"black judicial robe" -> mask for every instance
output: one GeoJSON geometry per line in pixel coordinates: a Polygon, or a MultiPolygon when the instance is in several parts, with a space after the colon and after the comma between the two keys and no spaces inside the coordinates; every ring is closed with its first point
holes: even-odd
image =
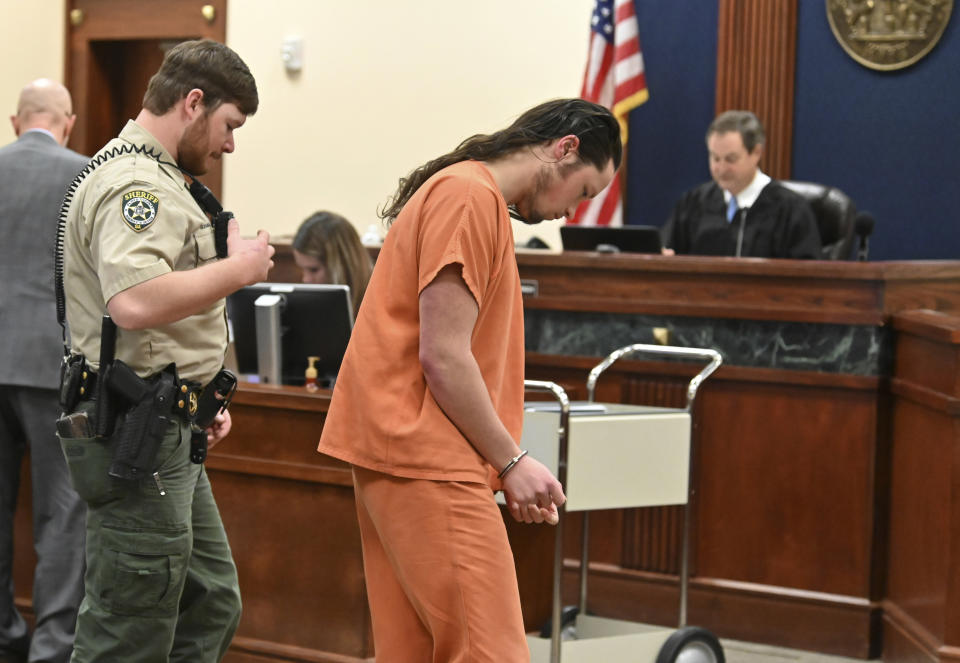
{"type": "Polygon", "coordinates": [[[741,256],[775,258],[819,258],[821,254],[821,242],[815,218],[808,201],[773,180],[765,186],[752,206],[746,210],[740,210],[731,224],[726,219],[726,208],[722,190],[713,180],[687,192],[676,205],[670,218],[661,230],[664,246],[671,248],[678,254],[734,256],[742,222],[743,232],[741,256]]]}

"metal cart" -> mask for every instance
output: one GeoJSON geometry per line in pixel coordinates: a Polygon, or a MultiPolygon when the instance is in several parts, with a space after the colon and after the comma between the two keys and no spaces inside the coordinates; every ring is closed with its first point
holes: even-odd
{"type": "Polygon", "coordinates": [[[555,530],[552,613],[548,634],[528,635],[532,663],[622,663],[636,661],[663,663],[724,663],[724,654],[716,637],[706,629],[686,625],[690,528],[688,510],[691,468],[691,413],[698,387],[723,363],[720,354],[714,350],[635,344],[614,351],[590,371],[587,383],[588,401],[571,404],[564,390],[554,382],[525,381],[526,390],[552,393],[557,402],[528,403],[525,412],[522,446],[552,470],[565,488],[567,503],[559,508],[560,518],[555,530]],[[589,510],[678,504],[684,505],[680,573],[679,627],[675,629],[586,615],[589,520],[589,510]],[[638,354],[701,360],[709,362],[688,384],[686,405],[683,409],[598,403],[594,401],[596,383],[603,372],[622,357],[638,354]],[[579,609],[563,612],[561,606],[561,579],[563,560],[563,530],[566,512],[583,511],[579,609]],[[574,639],[563,641],[563,628],[572,629],[574,639]],[[564,625],[563,617],[573,615],[572,624],[564,625]]]}

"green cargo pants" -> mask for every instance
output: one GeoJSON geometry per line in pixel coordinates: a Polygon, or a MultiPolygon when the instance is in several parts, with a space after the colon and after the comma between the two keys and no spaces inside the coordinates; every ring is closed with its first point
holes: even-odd
{"type": "MultiPolygon", "coordinates": [[[[109,477],[110,453],[106,441],[60,438],[75,488],[88,505],[86,553],[85,595],[80,608],[72,663],[153,663],[180,662],[201,663],[221,661],[239,623],[241,608],[237,572],[204,467],[189,461],[190,426],[174,416],[157,454],[156,475],[134,482],[109,477]]],[[[90,409],[93,404],[84,402],[79,409],[90,409]]]]}

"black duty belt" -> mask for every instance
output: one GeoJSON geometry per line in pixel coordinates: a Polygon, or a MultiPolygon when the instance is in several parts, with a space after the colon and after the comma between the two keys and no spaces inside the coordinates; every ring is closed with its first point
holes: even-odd
{"type": "MultiPolygon", "coordinates": [[[[186,421],[192,421],[197,412],[200,395],[203,391],[203,387],[197,382],[189,380],[176,380],[176,386],[177,398],[172,402],[171,412],[186,421]]],[[[87,367],[81,372],[78,389],[79,401],[96,401],[98,374],[87,367]]]]}

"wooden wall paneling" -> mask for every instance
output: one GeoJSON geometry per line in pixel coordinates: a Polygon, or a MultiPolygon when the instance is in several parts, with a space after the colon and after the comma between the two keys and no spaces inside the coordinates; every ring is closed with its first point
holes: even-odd
{"type": "Polygon", "coordinates": [[[763,170],[776,179],[789,179],[791,172],[792,138],[796,44],[797,0],[720,0],[718,22],[716,113],[732,109],[752,110],[760,118],[766,128],[766,142],[762,165],[763,170]]]}
{"type": "Polygon", "coordinates": [[[918,660],[941,661],[960,661],[960,567],[957,548],[960,541],[960,382],[956,372],[960,362],[960,318],[933,311],[911,311],[894,316],[893,325],[897,333],[895,369],[891,387],[894,401],[892,416],[892,456],[890,479],[889,547],[884,605],[884,660],[898,663],[918,660]]]}
{"type": "MultiPolygon", "coordinates": [[[[208,38],[225,43],[227,0],[165,0],[163,11],[145,11],[143,3],[136,0],[71,0],[64,6],[67,17],[65,83],[72,93],[77,120],[71,139],[71,148],[91,156],[120,131],[128,119],[134,118],[139,112],[148,80],[158,69],[166,48],[185,39],[208,38]],[[216,13],[211,23],[200,14],[203,5],[211,5],[216,13]],[[82,11],[82,21],[76,26],[68,19],[72,10],[82,11]]],[[[222,166],[218,162],[201,179],[219,196],[222,182],[222,166]]]]}
{"type": "Polygon", "coordinates": [[[899,397],[894,407],[894,442],[892,467],[889,560],[890,569],[887,577],[886,596],[931,633],[937,641],[943,642],[948,587],[947,583],[951,541],[950,510],[953,467],[947,459],[951,456],[950,449],[958,440],[951,433],[952,422],[948,416],[899,397]]]}
{"type": "Polygon", "coordinates": [[[912,385],[923,387],[947,396],[960,396],[960,357],[943,349],[960,344],[960,317],[937,311],[923,311],[915,311],[896,317],[896,326],[901,340],[897,346],[894,363],[894,374],[902,386],[912,385]]]}
{"type": "Polygon", "coordinates": [[[226,660],[239,663],[254,655],[279,657],[293,647],[310,655],[302,660],[323,660],[333,654],[362,659],[373,655],[360,541],[349,465],[315,452],[329,402],[329,391],[313,394],[297,388],[242,385],[231,408],[234,430],[228,438],[210,452],[207,467],[238,569],[244,609],[235,644],[226,660]]]}
{"type": "Polygon", "coordinates": [[[698,575],[841,595],[868,597],[870,592],[870,565],[874,514],[872,477],[875,426],[871,392],[781,385],[717,382],[702,403],[702,418],[714,425],[701,436],[698,514],[698,575]]]}

